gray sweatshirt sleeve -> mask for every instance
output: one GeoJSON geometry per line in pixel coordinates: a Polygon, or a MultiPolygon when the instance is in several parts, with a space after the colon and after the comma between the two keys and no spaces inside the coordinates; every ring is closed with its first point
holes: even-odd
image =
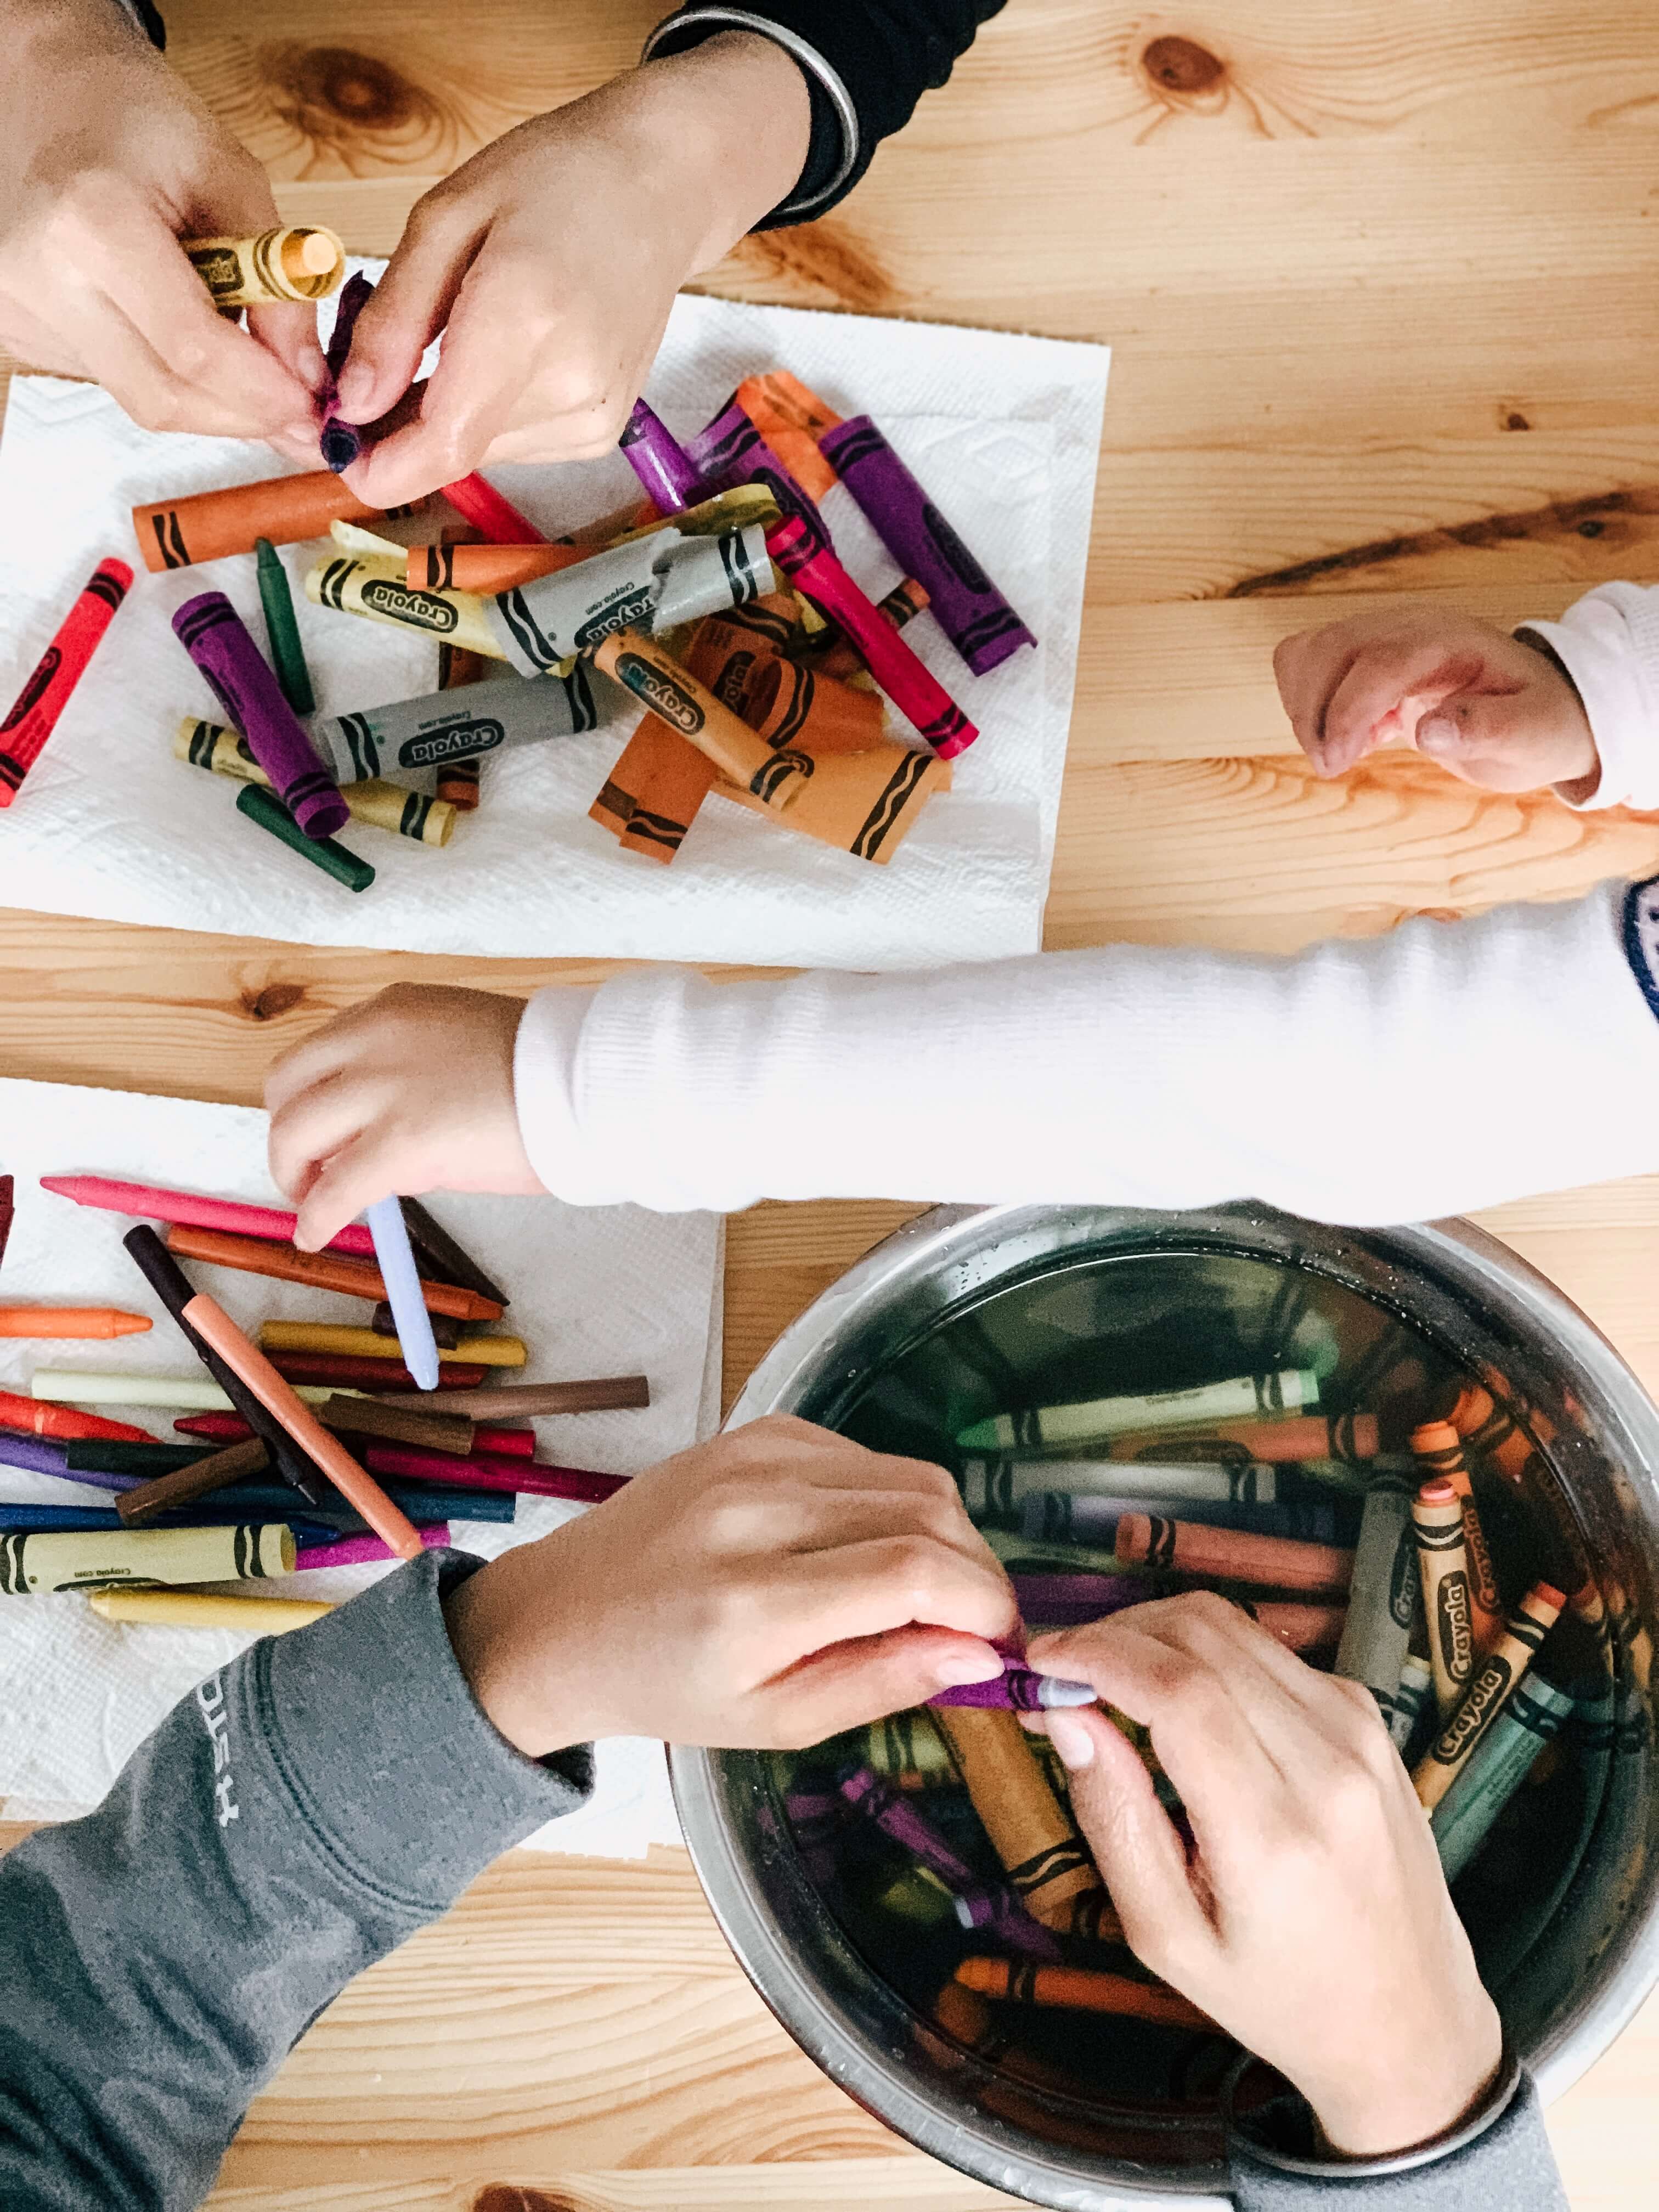
{"type": "Polygon", "coordinates": [[[1454,2132],[1444,2142],[1411,2160],[1340,2162],[1318,2157],[1306,2139],[1306,2107],[1295,2103],[1304,2125],[1272,2107],[1230,2135],[1233,2196],[1237,2212],[1570,2212],[1534,2085],[1511,2060],[1507,2073],[1480,2112],[1454,2132]]]}
{"type": "Polygon", "coordinates": [[[183,2212],[204,2197],[248,2105],[312,2020],[353,1977],[443,1912],[484,1865],[547,1820],[578,1806],[592,1789],[592,1754],[585,1746],[536,1765],[498,1735],[476,1703],[449,1648],[440,1602],[478,1563],[430,1553],[308,1628],[260,1643],[182,1702],[131,1761],[97,1812],[27,1838],[0,1866],[0,2203],[12,2212],[183,2212]]]}

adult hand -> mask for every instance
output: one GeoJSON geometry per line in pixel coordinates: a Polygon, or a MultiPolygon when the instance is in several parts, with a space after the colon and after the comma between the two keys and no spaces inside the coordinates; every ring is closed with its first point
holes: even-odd
{"type": "Polygon", "coordinates": [[[1454,2125],[1492,2081],[1501,2059],[1501,2027],[1448,1894],[1428,1825],[1368,1691],[1311,1669],[1221,1597],[1194,1593],[1032,1641],[1030,1663],[1042,1671],[1090,1681],[1103,1699],[1149,1727],[1157,1756],[1182,1798],[1196,1844],[1190,1860],[1133,1747],[1096,1711],[1048,1713],[1043,1724],[1071,1775],[1072,1803],[1137,1955],[1300,2089],[1338,2152],[1376,2156],[1412,2147],[1454,2125]]]}
{"type": "Polygon", "coordinates": [[[368,1205],[390,1191],[415,1195],[436,1188],[534,1194],[543,1189],[525,1152],[514,1104],[513,1048],[525,1001],[494,993],[398,983],[337,1018],[275,1062],[265,1080],[272,1177],[300,1208],[295,1241],[301,1249],[318,1250],[368,1205]]]}
{"type": "Polygon", "coordinates": [[[317,465],[313,395],[325,374],[311,307],[270,307],[250,313],[250,335],[222,317],[179,243],[182,237],[249,234],[278,222],[264,171],[211,117],[111,0],[0,0],[0,343],[35,368],[97,380],[146,428],[270,440],[291,457],[317,465]]]}
{"type": "Polygon", "coordinates": [[[1587,717],[1575,690],[1547,656],[1487,623],[1431,608],[1404,606],[1366,614],[1285,638],[1274,653],[1280,696],[1298,741],[1322,778],[1340,775],[1374,750],[1394,742],[1410,744],[1460,779],[1491,791],[1516,792],[1579,781],[1599,773],[1599,760],[1587,717]]]}
{"type": "Polygon", "coordinates": [[[533,1757],[596,1736],[645,1734],[685,1744],[796,1747],[920,1702],[947,1685],[991,1679],[1003,1666],[989,1639],[1012,1632],[1017,1613],[1008,1578],[969,1520],[951,1475],[933,1464],[884,1455],[791,1417],[769,1417],[674,1457],[539,1542],[509,1552],[466,1582],[445,1608],[452,1644],[483,1709],[507,1739],[533,1757]]]}
{"type": "Polygon", "coordinates": [[[340,386],[341,412],[356,423],[380,421],[407,392],[430,340],[445,332],[441,362],[422,392],[416,419],[383,436],[346,476],[350,489],[375,507],[400,504],[490,461],[562,460],[599,454],[612,447],[644,383],[678,287],[722,255],[793,187],[804,162],[811,125],[809,97],[798,64],[765,37],[735,31],[620,77],[584,98],[514,130],[472,158],[416,205],[398,249],[358,324],[340,386]]]}

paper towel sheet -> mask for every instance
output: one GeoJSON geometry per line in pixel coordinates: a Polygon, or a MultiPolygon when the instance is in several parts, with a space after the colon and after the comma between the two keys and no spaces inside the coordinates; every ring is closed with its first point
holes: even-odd
{"type": "MultiPolygon", "coordinates": [[[[540,1456],[605,1472],[634,1473],[713,1432],[718,1423],[723,1220],[714,1214],[662,1215],[632,1207],[570,1208],[550,1198],[442,1196],[432,1208],[512,1295],[505,1327],[530,1346],[527,1380],[646,1373],[652,1387],[650,1407],[538,1419],[540,1456]]],[[[152,1332],[105,1343],[0,1341],[0,1388],[27,1391],[35,1366],[198,1376],[200,1366],[121,1244],[131,1218],[80,1206],[38,1188],[42,1174],[88,1173],[281,1205],[266,1171],[264,1112],[102,1090],[0,1079],[0,1170],[16,1177],[16,1216],[3,1273],[8,1301],[117,1305],[153,1316],[152,1332]]],[[[253,1640],[236,1633],[131,1626],[101,1620],[77,1595],[0,1600],[0,1793],[9,1818],[55,1817],[98,1802],[129,1754],[178,1699],[253,1640]]],[[[659,1743],[618,1739],[599,1746],[598,1789],[586,1808],[538,1832],[536,1848],[630,1857],[679,1838],[659,1743]]],[[[190,1272],[251,1334],[266,1317],[362,1322],[362,1302],[199,1263],[190,1272]]],[[[514,1524],[453,1523],[457,1546],[486,1557],[542,1534],[586,1509],[561,1501],[524,1498],[514,1524]]],[[[266,1594],[344,1598],[394,1568],[387,1565],[310,1571],[260,1585],[266,1594]]],[[[78,1504],[109,1503],[106,1493],[0,1466],[0,1498],[78,1504]]],[[[175,1442],[172,1413],[155,1407],[104,1409],[175,1442]]]]}
{"type": "MultiPolygon", "coordinates": [[[[203,590],[223,589],[263,640],[252,559],[242,556],[139,580],[3,826],[0,903],[133,922],[433,953],[631,957],[897,968],[1025,954],[1038,948],[1065,757],[1108,355],[1092,344],[680,297],[646,395],[677,433],[687,436],[710,418],[746,374],[787,365],[844,412],[871,411],[1037,635],[1039,643],[976,680],[926,616],[908,635],[982,733],[886,866],[861,862],[711,797],[671,868],[627,859],[587,816],[630,723],[487,760],[483,804],[441,851],[353,824],[343,840],[375,865],[377,882],[355,897],[234,813],[236,787],[173,759],[172,734],[185,712],[222,719],[211,694],[169,629],[173,609],[203,590]]],[[[56,379],[15,380],[0,453],[0,701],[11,698],[99,557],[115,552],[137,563],[129,509],[150,500],[286,472],[264,447],[140,432],[101,391],[56,379]]],[[[316,546],[286,550],[320,712],[337,714],[434,689],[437,649],[414,635],[307,605],[298,589],[316,546]]],[[[502,490],[543,527],[557,532],[612,509],[638,488],[616,453],[595,463],[491,471],[502,490]]],[[[897,569],[839,486],[824,507],[846,565],[874,597],[896,581],[897,569]]]]}

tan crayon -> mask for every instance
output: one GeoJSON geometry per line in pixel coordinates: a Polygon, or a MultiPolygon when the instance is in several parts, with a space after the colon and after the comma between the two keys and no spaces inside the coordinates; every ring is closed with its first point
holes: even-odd
{"type": "Polygon", "coordinates": [[[1443,1720],[1462,1703],[1474,1669],[1473,1607],[1461,1501],[1450,1482],[1437,1477],[1420,1486],[1412,1507],[1428,1634],[1429,1652],[1437,1709],[1443,1720]]]}
{"type": "MultiPolygon", "coordinates": [[[[798,757],[809,766],[811,779],[789,805],[786,825],[861,860],[884,865],[890,860],[920,815],[924,801],[952,787],[951,763],[936,756],[888,743],[858,753],[818,757],[816,746],[799,742],[776,758],[798,757]]],[[[753,811],[765,811],[750,791],[724,785],[722,793],[753,811]]]]}
{"type": "Polygon", "coordinates": [[[1030,1915],[1053,1930],[1070,1929],[1079,1899],[1102,1889],[1100,1876],[1070,1814],[1049,1787],[1029,1747],[1024,1730],[1013,1712],[990,1709],[938,1707],[930,1716],[949,1744],[977,1814],[1007,1875],[1010,1885],[1030,1915]]]}
{"type": "MultiPolygon", "coordinates": [[[[374,778],[340,787],[340,795],[355,819],[431,846],[442,847],[449,842],[457,819],[454,805],[374,778]]],[[[173,757],[227,779],[268,787],[270,779],[248,750],[246,739],[238,732],[191,716],[181,719],[173,738],[173,757]]]]}
{"type": "Polygon", "coordinates": [[[316,227],[281,227],[252,235],[182,240],[182,248],[220,308],[319,301],[334,292],[344,274],[344,245],[333,232],[316,227]]]}
{"type": "Polygon", "coordinates": [[[1214,2031],[1216,2023],[1179,1993],[1162,1984],[1143,1983],[1125,1976],[1091,1969],[1042,1965],[1000,1958],[969,1957],[958,1963],[954,1978],[963,1987],[980,1995],[1038,2007],[1081,2010],[1132,2017],[1171,2027],[1214,2031]]]}
{"type": "Polygon", "coordinates": [[[1352,1580],[1354,1556],[1352,1549],[1281,1537],[1266,1536],[1139,1513],[1119,1516],[1114,1553],[1119,1565],[1150,1565],[1189,1575],[1310,1592],[1345,1591],[1352,1580]]]}
{"type": "Polygon", "coordinates": [[[635,695],[665,723],[703,753],[732,783],[772,813],[789,809],[799,798],[814,766],[796,750],[774,750],[653,640],[624,629],[604,637],[593,653],[596,665],[616,682],[635,695]]]}
{"type": "Polygon", "coordinates": [[[1504,1631],[1504,1613],[1491,1553],[1485,1538],[1458,1431],[1449,1421],[1432,1421],[1419,1425],[1410,1435],[1410,1447],[1425,1477],[1438,1476],[1450,1482],[1460,1500],[1468,1570],[1473,1635],[1477,1655],[1491,1648],[1504,1631]]]}
{"type": "MultiPolygon", "coordinates": [[[[175,1257],[198,1260],[278,1279],[296,1282],[380,1303],[387,1297],[379,1268],[371,1261],[333,1252],[301,1253],[291,1244],[173,1224],[168,1225],[165,1243],[175,1257]]],[[[465,1320],[498,1320],[503,1310],[498,1304],[457,1286],[422,1280],[422,1293],[428,1310],[465,1320]]]]}
{"type": "Polygon", "coordinates": [[[295,476],[283,477],[133,507],[132,522],[143,559],[150,571],[158,573],[238,554],[252,554],[260,536],[278,545],[328,535],[335,520],[410,517],[423,511],[425,502],[382,512],[363,503],[331,471],[322,470],[295,476]]]}
{"type": "Polygon", "coordinates": [[[403,629],[416,630],[498,661],[504,656],[484,617],[485,600],[475,594],[456,591],[412,590],[407,583],[403,563],[388,556],[331,555],[317,562],[307,573],[304,586],[311,603],[403,629]]]}
{"type": "Polygon", "coordinates": [[[1113,1437],[1104,1448],[1112,1460],[1179,1459],[1181,1445],[1198,1440],[1238,1446],[1241,1458],[1270,1464],[1328,1458],[1347,1464],[1362,1464],[1376,1457],[1380,1449],[1377,1418],[1372,1413],[1295,1416],[1279,1421],[1240,1420],[1210,1423],[1190,1431],[1153,1428],[1113,1437]]]}
{"type": "Polygon", "coordinates": [[[1562,1593],[1544,1582],[1535,1583],[1505,1623],[1498,1640],[1481,1661],[1464,1697],[1413,1771],[1413,1784],[1419,1802],[1431,1813],[1445,1795],[1522,1679],[1566,1601],[1562,1593]]]}
{"type": "Polygon", "coordinates": [[[445,1393],[444,1412],[465,1414],[485,1422],[518,1422],[540,1417],[592,1411],[638,1409],[650,1405],[649,1383],[643,1375],[560,1382],[488,1385],[445,1393]]]}
{"type": "Polygon", "coordinates": [[[258,1635],[280,1634],[309,1624],[335,1609],[334,1602],[279,1598],[252,1598],[198,1591],[106,1589],[90,1592],[88,1605],[103,1618],[126,1624],[185,1628],[226,1629],[258,1635]]]}
{"type": "MultiPolygon", "coordinates": [[[[313,1322],[273,1320],[262,1324],[258,1341],[264,1351],[326,1352],[400,1362],[403,1356],[398,1337],[355,1327],[313,1322]]],[[[456,1362],[513,1369],[525,1364],[528,1354],[524,1341],[510,1335],[464,1338],[447,1349],[456,1362]]]]}
{"type": "Polygon", "coordinates": [[[295,1545],[287,1523],[206,1528],[0,1534],[0,1595],[42,1594],[109,1581],[168,1585],[267,1577],[294,1571],[295,1545]]]}

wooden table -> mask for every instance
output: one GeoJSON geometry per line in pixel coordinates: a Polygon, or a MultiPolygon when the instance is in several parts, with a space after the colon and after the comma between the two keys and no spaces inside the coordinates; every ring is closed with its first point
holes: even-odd
{"type": "MultiPolygon", "coordinates": [[[[1659,823],[1474,793],[1397,756],[1326,787],[1308,774],[1276,709],[1268,653],[1280,635],[1379,595],[1428,589],[1505,619],[1554,611],[1595,580],[1659,574],[1659,18],[1636,0],[1241,0],[1185,17],[1098,0],[1015,0],[842,211],[812,228],[750,240],[707,282],[732,296],[1106,339],[1114,348],[1072,748],[1047,927],[1054,947],[1126,939],[1276,951],[1659,867],[1659,823]]],[[[1008,2202],[909,2152],[833,2088],[773,2025],[726,1954],[682,1854],[637,1867],[507,1858],[449,1917],[351,1989],[310,2034],[250,2117],[212,2202],[222,2212],[735,2212],[751,2206],[952,2211],[1008,2202]]],[[[285,216],[331,222],[359,250],[390,250],[419,192],[484,141],[629,64],[658,0],[170,0],[176,64],[270,166],[285,216]]],[[[252,1102],[269,1058],[329,1014],[400,975],[522,990],[604,972],[596,964],[420,959],[135,929],[0,914],[0,1036],[9,1073],[252,1102]]],[[[1588,1308],[1651,1385],[1659,1384],[1659,1179],[1533,1200],[1485,1218],[1588,1308]]],[[[731,1224],[726,1380],[734,1388],[777,1328],[911,1207],[872,1204],[761,1207],[731,1224]]],[[[1614,2212],[1648,2193],[1659,2008],[1651,2007],[1552,2120],[1577,2212],[1614,2212]]],[[[1524,1072],[1494,1071],[1494,1099],[1423,1097],[1425,1142],[1438,1114],[1524,1106],[1524,1072]]]]}

